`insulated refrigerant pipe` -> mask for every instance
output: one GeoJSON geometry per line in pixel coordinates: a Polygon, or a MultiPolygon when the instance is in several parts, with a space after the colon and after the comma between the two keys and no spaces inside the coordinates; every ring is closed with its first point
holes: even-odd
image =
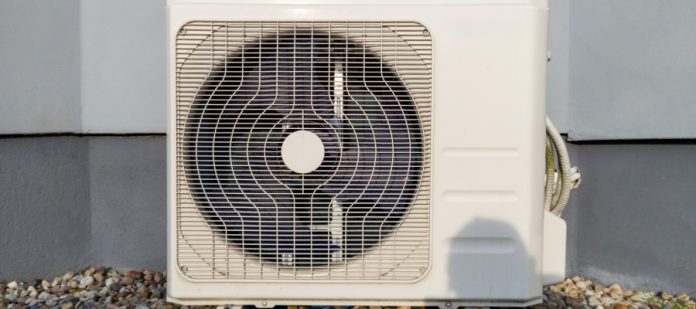
{"type": "Polygon", "coordinates": [[[581,179],[581,175],[577,167],[571,167],[570,160],[564,140],[551,121],[547,116],[546,118],[546,133],[547,137],[546,144],[546,155],[545,159],[546,165],[546,180],[544,209],[558,216],[562,214],[567,205],[571,190],[579,186],[581,179]]]}

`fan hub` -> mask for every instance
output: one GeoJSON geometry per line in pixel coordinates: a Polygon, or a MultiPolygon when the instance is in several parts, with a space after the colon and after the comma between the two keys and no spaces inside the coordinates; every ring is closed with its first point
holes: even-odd
{"type": "Polygon", "coordinates": [[[298,130],[287,136],[282,144],[281,153],[284,164],[291,170],[297,173],[304,174],[309,173],[317,169],[323,161],[325,152],[324,145],[321,139],[313,132],[305,130],[298,130]]]}

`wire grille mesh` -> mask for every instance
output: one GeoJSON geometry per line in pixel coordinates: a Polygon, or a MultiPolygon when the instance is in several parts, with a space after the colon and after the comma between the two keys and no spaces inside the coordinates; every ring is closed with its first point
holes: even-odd
{"type": "Polygon", "coordinates": [[[176,259],[181,272],[192,279],[207,281],[321,280],[340,281],[408,281],[420,278],[428,267],[430,248],[430,199],[432,46],[427,28],[416,22],[262,22],[194,21],[183,26],[176,37],[176,259]],[[324,155],[320,166],[308,173],[290,170],[281,150],[289,135],[298,131],[310,131],[322,141],[324,155]]]}

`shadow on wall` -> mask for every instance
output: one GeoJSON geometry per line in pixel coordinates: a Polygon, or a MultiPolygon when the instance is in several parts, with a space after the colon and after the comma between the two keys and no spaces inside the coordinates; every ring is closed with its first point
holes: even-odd
{"type": "MultiPolygon", "coordinates": [[[[540,264],[529,254],[516,229],[507,223],[498,220],[477,218],[463,227],[457,232],[457,236],[450,239],[449,244],[448,269],[450,294],[452,298],[474,300],[506,300],[510,302],[528,302],[542,294],[540,264]]],[[[451,304],[455,307],[461,304],[451,304]]]]}

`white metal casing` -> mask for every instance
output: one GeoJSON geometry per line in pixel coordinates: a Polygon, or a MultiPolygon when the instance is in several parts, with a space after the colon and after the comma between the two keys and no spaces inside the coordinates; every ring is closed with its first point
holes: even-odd
{"type": "Polygon", "coordinates": [[[542,294],[544,122],[547,5],[545,0],[463,0],[419,1],[415,0],[341,1],[276,1],[170,0],[168,8],[169,41],[168,210],[168,296],[171,301],[188,304],[253,304],[260,306],[303,304],[384,304],[457,306],[514,305],[520,306],[540,302],[542,294]],[[430,266],[419,280],[412,282],[356,282],[342,283],[306,282],[210,282],[193,281],[182,275],[174,259],[176,243],[174,183],[175,157],[174,59],[172,53],[178,29],[187,22],[197,20],[258,21],[361,21],[390,20],[419,22],[428,28],[433,40],[433,124],[431,215],[431,244],[430,266]]]}

